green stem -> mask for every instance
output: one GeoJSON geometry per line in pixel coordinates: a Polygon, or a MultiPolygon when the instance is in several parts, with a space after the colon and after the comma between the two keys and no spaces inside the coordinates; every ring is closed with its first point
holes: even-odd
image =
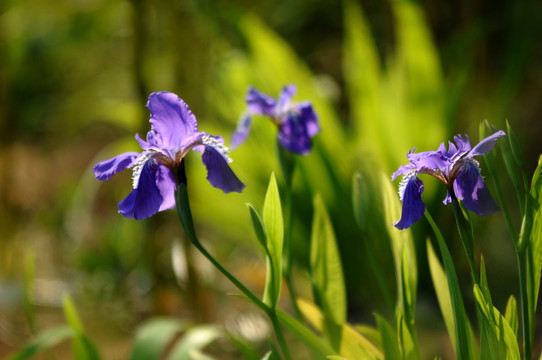
{"type": "Polygon", "coordinates": [[[465,217],[462,210],[461,206],[458,201],[454,196],[452,202],[454,215],[458,229],[460,237],[462,241],[469,263],[471,270],[471,274],[473,279],[473,283],[479,285],[480,279],[475,260],[474,255],[474,244],[471,224],[465,217]]]}
{"type": "Polygon", "coordinates": [[[522,315],[523,348],[524,354],[524,359],[532,359],[532,319],[530,315],[529,286],[528,271],[527,267],[528,260],[527,262],[528,251],[519,252],[518,250],[517,255],[520,291],[520,296],[522,315]]]}
{"type": "Polygon", "coordinates": [[[284,207],[285,213],[283,250],[285,261],[283,268],[283,276],[286,282],[289,295],[296,318],[301,319],[301,312],[297,303],[294,289],[292,276],[293,260],[291,247],[293,214],[292,197],[292,181],[296,166],[296,160],[293,154],[283,148],[281,144],[277,140],[277,151],[279,161],[285,182],[284,193],[284,207]]]}
{"type": "Polygon", "coordinates": [[[190,208],[187,190],[187,182],[183,160],[177,170],[176,179],[177,188],[175,192],[176,206],[178,216],[182,227],[186,235],[190,241],[211,263],[219,271],[227,278],[255,305],[267,314],[270,319],[283,356],[286,360],[290,360],[291,358],[285,339],[277,319],[276,310],[268,306],[261,300],[242,283],[219,263],[202,245],[196,235],[190,208]]]}

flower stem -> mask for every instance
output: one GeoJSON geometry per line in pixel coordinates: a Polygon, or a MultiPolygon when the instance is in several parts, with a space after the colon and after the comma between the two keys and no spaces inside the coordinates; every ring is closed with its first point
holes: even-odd
{"type": "Polygon", "coordinates": [[[452,202],[454,215],[458,229],[460,237],[462,241],[469,263],[471,270],[471,274],[473,279],[473,283],[479,285],[480,279],[476,264],[474,257],[474,244],[471,224],[465,217],[462,210],[461,206],[458,201],[454,196],[452,202]]]}
{"type": "Polygon", "coordinates": [[[281,329],[279,325],[276,310],[270,307],[261,300],[233,275],[220,264],[207,250],[201,243],[197,237],[195,231],[189,203],[187,191],[187,182],[183,159],[176,175],[176,181],[177,187],[175,191],[176,207],[180,223],[187,237],[190,241],[211,263],[219,271],[235,285],[248,299],[251,302],[267,314],[271,322],[284,359],[289,360],[291,359],[288,347],[281,329]]]}

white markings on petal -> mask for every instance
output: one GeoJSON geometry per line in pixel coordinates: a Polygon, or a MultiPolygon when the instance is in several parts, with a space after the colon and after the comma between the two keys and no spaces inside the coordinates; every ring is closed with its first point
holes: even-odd
{"type": "Polygon", "coordinates": [[[228,154],[229,150],[228,149],[223,143],[222,138],[213,136],[211,135],[206,134],[201,137],[201,141],[203,145],[212,147],[221,154],[228,163],[232,162],[232,160],[229,156],[228,154]]]}
{"type": "Polygon", "coordinates": [[[400,197],[400,200],[403,201],[404,194],[406,189],[407,185],[411,178],[416,176],[416,170],[412,170],[403,177],[399,185],[398,193],[400,197]]]}
{"type": "Polygon", "coordinates": [[[136,189],[139,182],[139,180],[144,164],[151,159],[154,155],[155,154],[148,152],[150,153],[145,153],[138,159],[133,168],[132,173],[132,185],[133,189],[136,189]]]}

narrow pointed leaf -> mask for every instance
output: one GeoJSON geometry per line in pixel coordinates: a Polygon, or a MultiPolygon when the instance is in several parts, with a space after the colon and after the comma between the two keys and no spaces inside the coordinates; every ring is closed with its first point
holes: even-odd
{"type": "Polygon", "coordinates": [[[287,330],[312,351],[322,357],[329,355],[336,354],[336,352],[324,341],[303,323],[277,308],[277,314],[279,321],[287,330]]]}
{"type": "Polygon", "coordinates": [[[457,276],[452,258],[440,231],[427,211],[426,210],[425,215],[434,232],[437,239],[443,260],[444,265],[444,269],[448,283],[448,289],[450,296],[452,306],[454,323],[455,337],[455,349],[457,357],[463,359],[472,359],[474,356],[473,345],[471,341],[468,319],[466,314],[457,276]]]}
{"type": "Polygon", "coordinates": [[[279,299],[282,279],[282,256],[284,232],[281,205],[278,188],[274,173],[272,173],[264,202],[263,215],[263,219],[267,241],[267,247],[269,254],[267,261],[267,276],[264,297],[264,302],[271,307],[275,307],[279,299]]]}
{"type": "Polygon", "coordinates": [[[499,359],[520,360],[519,348],[515,334],[513,330],[505,319],[498,310],[485,301],[484,295],[479,286],[475,283],[474,290],[475,298],[482,317],[481,334],[481,360],[499,359]]]}
{"type": "Polygon", "coordinates": [[[346,293],[341,262],[336,240],[330,218],[322,201],[321,197],[317,195],[314,200],[314,216],[312,229],[310,261],[311,267],[311,276],[316,299],[323,311],[334,323],[339,325],[345,322],[346,318],[346,293]]]}
{"type": "Polygon", "coordinates": [[[532,229],[530,235],[530,239],[532,259],[532,276],[534,287],[531,300],[534,305],[534,308],[536,308],[539,290],[542,266],[542,156],[540,156],[538,165],[533,176],[531,185],[532,209],[532,220],[533,218],[532,229]]]}
{"type": "Polygon", "coordinates": [[[518,321],[517,302],[514,296],[510,296],[510,297],[507,303],[505,314],[505,318],[506,320],[510,325],[517,339],[519,324],[518,326],[518,321]]]}
{"type": "Polygon", "coordinates": [[[251,204],[247,204],[247,205],[249,209],[254,230],[258,240],[267,253],[267,242],[266,238],[265,229],[261,219],[259,215],[256,210],[255,210],[251,204]]]}
{"type": "MultiPolygon", "coordinates": [[[[362,360],[367,359],[384,359],[384,356],[381,350],[366,337],[354,329],[351,325],[345,323],[338,328],[340,343],[338,349],[339,354],[348,359],[358,359],[362,360]]],[[[300,309],[303,315],[310,324],[320,331],[324,331],[326,320],[325,315],[315,305],[303,300],[299,300],[298,303],[300,309]]]]}
{"type": "Polygon", "coordinates": [[[378,315],[376,315],[377,325],[381,335],[382,341],[382,346],[384,353],[386,359],[402,359],[402,356],[397,334],[394,332],[393,328],[385,319],[378,315]]]}

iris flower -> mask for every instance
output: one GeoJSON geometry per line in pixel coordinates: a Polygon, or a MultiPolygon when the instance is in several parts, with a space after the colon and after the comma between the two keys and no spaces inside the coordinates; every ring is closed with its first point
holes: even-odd
{"type": "Polygon", "coordinates": [[[192,150],[202,152],[202,160],[207,169],[207,178],[211,185],[222,190],[226,193],[233,191],[241,192],[245,185],[238,179],[229,166],[230,159],[222,138],[198,131],[198,125],[195,117],[185,102],[176,95],[169,92],[157,92],[150,95],[146,105],[151,113],[150,121],[151,128],[144,141],[137,133],[135,137],[143,151],[139,153],[135,152],[128,152],[96,164],[93,170],[97,179],[103,181],[108,180],[115,174],[127,168],[132,168],[133,191],[118,204],[119,212],[127,218],[143,219],[151,216],[160,211],[175,208],[175,200],[176,178],[180,171],[184,171],[183,159],[192,150]]]}
{"type": "Polygon", "coordinates": [[[292,104],[290,102],[297,90],[294,84],[284,87],[278,99],[277,100],[251,87],[248,92],[245,98],[247,105],[247,110],[240,120],[236,130],[232,136],[232,149],[238,146],[245,141],[249,133],[253,115],[260,115],[269,117],[278,128],[278,140],[283,147],[290,152],[302,155],[308,154],[311,149],[311,138],[317,134],[320,130],[316,114],[314,111],[310,102],[306,101],[300,103],[292,104]]]}
{"type": "Polygon", "coordinates": [[[479,215],[487,215],[491,214],[499,209],[484,183],[479,164],[473,157],[485,154],[492,150],[498,138],[506,134],[500,130],[484,139],[472,149],[468,136],[464,137],[460,135],[454,137],[455,143],[449,141],[448,150],[443,142],[436,151],[430,151],[415,153],[415,149],[410,151],[407,155],[409,163],[400,167],[392,176],[393,181],[398,175],[403,175],[399,188],[399,193],[402,204],[402,212],[401,219],[393,225],[400,229],[406,229],[423,216],[426,207],[420,198],[424,188],[423,182],[418,178],[418,174],[429,174],[438,179],[446,185],[448,192],[443,204],[447,204],[459,198],[467,209],[479,215]]]}

